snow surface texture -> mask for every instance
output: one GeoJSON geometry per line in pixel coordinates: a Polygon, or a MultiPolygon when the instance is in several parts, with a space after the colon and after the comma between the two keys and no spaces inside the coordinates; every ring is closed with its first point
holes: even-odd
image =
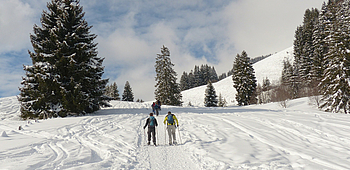
{"type": "MultiPolygon", "coordinates": [[[[111,101],[112,107],[103,109],[94,114],[81,117],[72,117],[43,120],[19,121],[20,107],[16,97],[0,98],[0,169],[121,169],[150,169],[154,170],[173,169],[195,170],[204,169],[329,169],[350,169],[350,128],[349,115],[327,113],[320,111],[306,98],[289,101],[286,109],[282,109],[278,103],[240,107],[234,106],[234,97],[235,93],[231,77],[214,84],[217,94],[221,93],[231,107],[215,108],[194,107],[203,106],[205,86],[183,92],[184,107],[162,106],[161,114],[157,117],[159,125],[157,129],[157,146],[147,146],[143,127],[150,111],[151,102],[139,103],[116,101],[111,101]],[[169,146],[165,127],[162,122],[167,111],[173,112],[179,120],[180,126],[177,130],[177,140],[180,144],[176,146],[169,146]],[[188,107],[190,101],[194,106],[188,107]]],[[[268,77],[272,82],[280,77],[283,59],[291,54],[291,49],[287,49],[255,64],[254,68],[256,72],[258,82],[262,82],[263,78],[268,77]]]]}
{"type": "MultiPolygon", "coordinates": [[[[288,48],[252,65],[258,82],[261,86],[264,78],[265,80],[267,76],[271,83],[278,83],[279,79],[281,78],[283,66],[283,60],[287,59],[293,62],[293,46],[288,48]]],[[[236,90],[233,86],[232,76],[230,76],[218,82],[213,83],[217,96],[221,93],[222,97],[226,100],[228,106],[232,106],[236,104],[235,99],[236,90]]],[[[204,105],[205,92],[207,85],[202,86],[187,90],[182,92],[183,98],[182,98],[184,106],[189,106],[190,103],[193,106],[198,106],[203,107],[204,105]]]]}
{"type": "Polygon", "coordinates": [[[136,103],[116,101],[111,102],[113,107],[100,110],[95,114],[82,117],[72,117],[33,121],[17,121],[19,104],[14,96],[8,98],[0,98],[1,119],[0,124],[0,133],[5,134],[0,137],[0,169],[153,169],[186,169],[297,169],[350,169],[350,124],[348,115],[327,113],[319,111],[309,104],[308,98],[289,101],[287,109],[281,109],[277,103],[242,107],[210,108],[186,107],[171,107],[163,106],[160,116],[156,117],[160,125],[157,129],[157,140],[158,146],[147,146],[144,133],[143,126],[150,111],[150,103],[136,103]],[[163,122],[166,111],[172,111],[179,118],[180,126],[177,131],[179,146],[167,146],[168,141],[163,122]],[[17,130],[20,125],[23,130],[17,130]]]}

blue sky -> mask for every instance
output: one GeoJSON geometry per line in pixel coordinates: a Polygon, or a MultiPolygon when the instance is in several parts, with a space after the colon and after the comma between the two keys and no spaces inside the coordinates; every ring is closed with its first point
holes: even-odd
{"type": "MultiPolygon", "coordinates": [[[[81,0],[80,4],[84,7],[86,21],[93,26],[91,32],[98,35],[96,40],[100,57],[104,57],[105,72],[104,77],[109,78],[111,82],[117,82],[121,94],[125,83],[129,81],[136,99],[153,100],[154,96],[155,75],[154,68],[156,54],[160,52],[160,48],[164,45],[170,49],[172,62],[174,63],[179,79],[183,71],[189,72],[195,65],[208,64],[214,66],[219,75],[231,69],[234,57],[244,49],[250,57],[274,53],[292,46],[296,27],[302,23],[304,11],[308,8],[320,8],[324,0],[218,0],[214,1],[204,0],[180,0],[174,1],[150,0],[81,0]]],[[[43,10],[47,10],[46,4],[50,0],[0,0],[0,97],[19,95],[18,87],[20,86],[21,78],[24,74],[22,65],[30,65],[31,61],[27,51],[32,49],[29,38],[34,24],[40,25],[40,18],[43,10]]]]}

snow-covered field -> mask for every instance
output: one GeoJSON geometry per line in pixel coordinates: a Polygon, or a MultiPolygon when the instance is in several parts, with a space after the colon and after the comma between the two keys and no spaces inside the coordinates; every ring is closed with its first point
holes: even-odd
{"type": "MultiPolygon", "coordinates": [[[[143,126],[150,111],[150,102],[139,103],[112,101],[113,107],[103,109],[94,114],[81,117],[72,117],[33,121],[20,121],[18,115],[20,114],[18,100],[14,97],[0,98],[0,169],[88,169],[150,169],[154,170],[189,169],[284,169],[350,169],[350,126],[349,115],[327,113],[320,111],[305,98],[289,101],[287,109],[282,109],[278,103],[242,107],[234,106],[235,89],[233,87],[231,76],[214,84],[217,95],[221,93],[228,103],[229,107],[221,108],[210,108],[198,107],[203,105],[206,85],[182,92],[184,107],[163,106],[161,113],[157,118],[160,125],[157,129],[157,140],[158,146],[146,146],[145,133],[143,126]],[[180,126],[177,131],[179,146],[168,146],[163,122],[166,111],[172,111],[179,118],[180,126]],[[188,106],[189,101],[195,107],[188,106]]],[[[259,62],[253,65],[259,83],[267,76],[272,82],[277,81],[281,74],[283,58],[291,58],[292,47],[259,62]]]]}
{"type": "Polygon", "coordinates": [[[113,107],[100,110],[95,114],[82,117],[73,117],[34,121],[19,121],[17,117],[19,113],[19,106],[15,97],[0,98],[0,169],[126,169],[192,169],[289,169],[350,169],[350,123],[348,115],[327,113],[319,111],[309,104],[308,98],[289,101],[287,109],[283,109],[276,103],[243,107],[234,106],[223,108],[177,107],[163,106],[161,114],[157,118],[160,125],[157,130],[159,146],[145,146],[145,139],[143,126],[150,110],[149,103],[112,102],[113,107]],[[182,143],[177,146],[167,146],[165,128],[162,123],[166,111],[172,111],[178,118],[180,123],[178,141],[182,143]],[[20,125],[24,130],[17,130],[20,125]]]}

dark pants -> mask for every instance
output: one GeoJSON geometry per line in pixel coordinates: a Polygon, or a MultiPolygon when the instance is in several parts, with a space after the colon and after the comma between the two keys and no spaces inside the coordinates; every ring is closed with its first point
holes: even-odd
{"type": "Polygon", "coordinates": [[[151,134],[153,137],[153,143],[156,143],[155,128],[156,127],[148,127],[148,140],[150,143],[151,139],[151,134]]]}
{"type": "Polygon", "coordinates": [[[160,115],[159,114],[159,108],[156,108],[155,111],[156,116],[160,115]]]}

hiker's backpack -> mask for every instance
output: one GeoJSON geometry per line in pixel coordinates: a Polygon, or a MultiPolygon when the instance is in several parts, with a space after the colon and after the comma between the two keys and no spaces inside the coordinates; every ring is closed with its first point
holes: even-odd
{"type": "Polygon", "coordinates": [[[169,124],[173,124],[174,123],[173,114],[171,114],[167,116],[167,120],[169,124]]]}
{"type": "Polygon", "coordinates": [[[150,116],[150,120],[149,125],[151,127],[155,127],[155,118],[152,116],[150,116]]]}

